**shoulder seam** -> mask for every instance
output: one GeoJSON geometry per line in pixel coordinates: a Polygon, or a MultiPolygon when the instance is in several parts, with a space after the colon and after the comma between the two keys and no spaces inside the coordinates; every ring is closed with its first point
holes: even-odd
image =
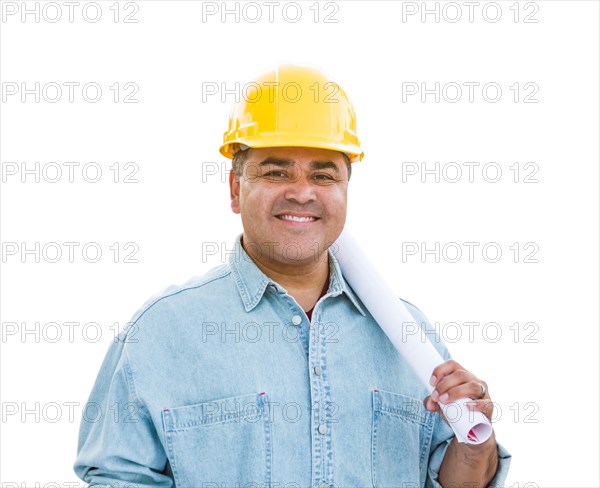
{"type": "Polygon", "coordinates": [[[139,311],[139,314],[131,324],[136,324],[143,316],[147,311],[160,301],[183,292],[204,286],[212,282],[231,274],[231,271],[228,266],[223,272],[218,274],[218,275],[206,280],[203,280],[202,282],[192,286],[186,286],[182,285],[183,287],[175,290],[167,294],[162,295],[158,296],[155,300],[148,304],[143,310],[139,311]]]}

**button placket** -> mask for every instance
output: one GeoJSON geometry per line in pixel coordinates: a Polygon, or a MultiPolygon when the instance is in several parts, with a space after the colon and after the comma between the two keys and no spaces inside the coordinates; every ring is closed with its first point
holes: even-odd
{"type": "Polygon", "coordinates": [[[325,370],[326,362],[326,345],[322,338],[320,324],[321,315],[317,304],[313,312],[310,330],[309,345],[309,364],[313,365],[314,374],[310,375],[311,393],[311,403],[313,410],[311,417],[313,435],[311,436],[313,444],[312,449],[313,467],[312,478],[313,486],[329,486],[333,476],[333,466],[331,462],[333,458],[332,439],[332,427],[328,422],[327,414],[331,400],[330,394],[331,390],[325,370]]]}

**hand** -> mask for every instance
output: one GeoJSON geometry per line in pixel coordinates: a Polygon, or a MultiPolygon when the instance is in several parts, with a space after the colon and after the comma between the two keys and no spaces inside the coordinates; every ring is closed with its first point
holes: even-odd
{"type": "Polygon", "coordinates": [[[474,374],[464,369],[460,364],[453,360],[448,360],[436,367],[433,371],[430,383],[435,388],[431,394],[424,399],[424,405],[427,410],[439,412],[448,424],[437,402],[445,404],[461,399],[470,398],[473,400],[467,403],[467,407],[473,411],[478,411],[482,412],[491,420],[493,416],[493,403],[489,395],[488,386],[486,382],[477,378],[474,374]]]}

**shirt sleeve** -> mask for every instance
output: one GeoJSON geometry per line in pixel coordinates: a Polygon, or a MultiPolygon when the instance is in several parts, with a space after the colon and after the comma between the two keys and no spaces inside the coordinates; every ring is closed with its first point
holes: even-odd
{"type": "MultiPolygon", "coordinates": [[[[454,433],[450,427],[446,424],[439,414],[435,420],[427,471],[426,488],[443,488],[438,479],[440,469],[447,449],[454,437],[454,433]]],[[[426,336],[432,343],[444,359],[447,360],[451,358],[450,354],[442,339],[436,331],[431,325],[423,313],[415,306],[410,303],[405,301],[408,308],[425,332],[426,336]]],[[[497,469],[494,477],[488,486],[491,488],[498,488],[503,487],[507,476],[511,459],[511,454],[501,445],[497,443],[498,456],[499,460],[497,469]]]]}
{"type": "Polygon", "coordinates": [[[158,487],[174,487],[173,478],[167,474],[167,458],[149,413],[136,396],[134,383],[125,348],[126,333],[118,335],[118,341],[112,344],[103,362],[88,402],[85,406],[79,434],[78,451],[74,466],[74,470],[78,477],[92,486],[108,486],[112,488],[124,486],[131,482],[135,488],[158,487]]]}

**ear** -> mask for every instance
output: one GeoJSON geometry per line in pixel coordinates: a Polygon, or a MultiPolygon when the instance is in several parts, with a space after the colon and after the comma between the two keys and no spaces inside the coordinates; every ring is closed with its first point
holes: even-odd
{"type": "Polygon", "coordinates": [[[237,214],[241,213],[240,212],[239,201],[240,187],[240,183],[239,179],[235,174],[233,170],[230,170],[229,177],[230,196],[231,202],[231,207],[233,212],[237,214]]]}

